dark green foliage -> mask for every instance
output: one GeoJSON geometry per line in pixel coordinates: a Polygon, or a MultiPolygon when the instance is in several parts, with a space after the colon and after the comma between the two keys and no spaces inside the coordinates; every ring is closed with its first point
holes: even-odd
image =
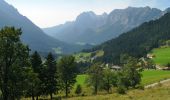
{"type": "Polygon", "coordinates": [[[31,61],[32,67],[35,73],[40,73],[42,68],[42,62],[41,57],[37,51],[36,51],[32,54],[31,59],[31,61]]]}
{"type": "Polygon", "coordinates": [[[72,88],[76,81],[76,78],[78,70],[75,62],[75,58],[72,56],[66,56],[62,58],[61,58],[59,62],[58,63],[59,74],[61,79],[62,86],[65,91],[65,96],[68,97],[68,93],[69,93],[71,88],[72,88]]]}
{"type": "Polygon", "coordinates": [[[80,84],[79,83],[76,87],[75,93],[78,95],[80,95],[82,92],[82,88],[80,84]]]}
{"type": "Polygon", "coordinates": [[[92,65],[89,70],[89,78],[87,79],[87,83],[91,86],[92,86],[94,90],[94,94],[97,94],[99,88],[101,87],[103,75],[103,68],[101,67],[101,63],[96,63],[92,65]]]}
{"type": "Polygon", "coordinates": [[[22,29],[16,29],[13,27],[5,27],[1,30],[0,31],[0,87],[2,94],[2,96],[3,100],[9,100],[20,99],[20,98],[23,94],[25,79],[24,81],[26,74],[25,72],[29,65],[29,51],[28,47],[22,44],[20,40],[21,30],[22,29]]]}
{"type": "Polygon", "coordinates": [[[51,100],[53,97],[53,93],[54,93],[59,90],[57,89],[59,88],[58,85],[59,84],[58,81],[58,76],[56,64],[55,60],[52,54],[53,53],[49,53],[46,59],[45,66],[45,71],[44,69],[45,73],[44,72],[45,76],[43,79],[45,79],[43,81],[45,88],[45,92],[46,94],[50,94],[51,100]]]}
{"type": "Polygon", "coordinates": [[[165,41],[170,39],[170,18],[170,13],[168,13],[159,19],[154,21],[146,22],[140,26],[128,32],[121,35],[117,38],[106,42],[99,46],[90,50],[91,51],[102,50],[100,49],[104,50],[104,56],[102,57],[102,61],[109,62],[111,62],[115,64],[120,64],[120,55],[123,54],[127,54],[138,58],[144,56],[150,51],[154,48],[159,47],[160,41],[165,41]]]}
{"type": "Polygon", "coordinates": [[[79,72],[81,74],[86,73],[89,67],[91,66],[91,62],[77,62],[78,73],[79,72]]]}
{"type": "Polygon", "coordinates": [[[156,69],[156,64],[152,61],[154,60],[146,58],[145,60],[144,58],[143,64],[144,62],[143,67],[146,69],[156,69]]]}
{"type": "Polygon", "coordinates": [[[129,57],[131,58],[128,59],[128,63],[124,65],[123,69],[118,73],[118,79],[117,84],[118,88],[120,87],[124,87],[128,89],[130,87],[135,88],[136,86],[136,85],[140,84],[141,80],[141,74],[139,68],[140,70],[140,66],[138,64],[138,60],[134,58],[129,57]]]}
{"type": "Polygon", "coordinates": [[[39,83],[39,84],[35,86],[37,87],[33,87],[31,88],[36,88],[36,92],[31,94],[34,94],[38,99],[38,95],[39,97],[42,93],[43,95],[44,90],[43,86],[44,74],[44,70],[45,70],[42,63],[41,57],[37,51],[35,51],[32,55],[30,59],[31,59],[31,62],[32,68],[35,74],[36,73],[38,75],[38,79],[41,81],[37,83],[39,83]]]}
{"type": "Polygon", "coordinates": [[[170,63],[169,63],[165,66],[170,67],[170,63]]]}
{"type": "Polygon", "coordinates": [[[117,92],[120,94],[125,94],[127,89],[122,85],[119,85],[117,89],[117,92]]]}
{"type": "Polygon", "coordinates": [[[110,93],[111,88],[114,86],[116,86],[117,78],[117,73],[114,71],[108,68],[107,68],[103,70],[103,73],[102,84],[101,88],[105,90],[109,93],[110,93]]]}
{"type": "Polygon", "coordinates": [[[37,73],[33,73],[35,72],[31,69],[27,69],[27,73],[26,71],[27,75],[26,78],[25,76],[26,80],[25,82],[26,82],[25,86],[26,86],[25,96],[27,97],[31,97],[32,99],[33,100],[34,100],[34,98],[38,93],[37,92],[39,91],[37,91],[39,88],[40,82],[41,82],[38,77],[38,74],[37,73]]]}

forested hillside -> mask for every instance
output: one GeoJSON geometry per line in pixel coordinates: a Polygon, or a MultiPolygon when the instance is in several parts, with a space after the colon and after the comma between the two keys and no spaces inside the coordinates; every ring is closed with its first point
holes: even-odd
{"type": "Polygon", "coordinates": [[[154,48],[158,47],[162,42],[170,39],[170,13],[168,13],[164,15],[164,16],[157,20],[143,23],[142,25],[126,33],[124,33],[117,38],[115,39],[110,40],[90,50],[84,50],[87,52],[94,51],[102,49],[104,52],[104,56],[99,59],[106,62],[112,62],[116,64],[119,64],[120,62],[120,56],[123,54],[127,54],[136,57],[140,57],[144,56],[150,51],[154,48]]]}

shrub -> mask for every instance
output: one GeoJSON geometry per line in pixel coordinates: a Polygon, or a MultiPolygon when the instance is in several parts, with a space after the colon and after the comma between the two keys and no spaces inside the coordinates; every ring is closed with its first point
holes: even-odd
{"type": "Polygon", "coordinates": [[[119,94],[125,94],[126,92],[126,88],[123,86],[118,86],[117,91],[119,94]]]}
{"type": "Polygon", "coordinates": [[[144,90],[144,86],[140,84],[141,85],[137,85],[136,88],[139,89],[144,90]]]}
{"type": "Polygon", "coordinates": [[[76,87],[75,93],[78,95],[81,94],[82,90],[81,85],[79,83],[76,87]]]}

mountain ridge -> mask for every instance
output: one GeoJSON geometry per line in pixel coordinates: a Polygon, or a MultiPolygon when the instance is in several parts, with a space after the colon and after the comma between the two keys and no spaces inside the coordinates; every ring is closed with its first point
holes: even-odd
{"type": "Polygon", "coordinates": [[[18,10],[11,5],[4,1],[5,0],[0,0],[0,19],[1,23],[0,24],[0,28],[2,28],[6,26],[14,26],[16,28],[21,28],[23,32],[22,36],[21,34],[21,39],[25,44],[29,45],[33,52],[35,50],[41,52],[51,52],[55,53],[55,48],[59,48],[61,49],[63,53],[72,53],[78,51],[83,48],[76,45],[68,44],[70,43],[65,43],[61,41],[49,36],[42,31],[42,30],[26,17],[19,13],[18,10]]]}
{"type": "Polygon", "coordinates": [[[82,13],[77,17],[76,20],[62,25],[48,28],[43,29],[45,33],[58,39],[69,43],[71,42],[74,43],[80,42],[87,43],[92,44],[90,43],[99,44],[118,36],[124,32],[126,32],[138,26],[144,22],[151,21],[149,20],[154,20],[160,17],[164,14],[165,11],[162,11],[156,8],[151,8],[147,6],[148,7],[129,7],[125,9],[116,9],[111,12],[112,13],[107,14],[97,15],[93,12],[86,12],[82,13]],[[77,24],[79,25],[75,24],[80,22],[78,19],[84,19],[84,23],[82,20],[81,24],[77,24]],[[95,20],[91,20],[93,19],[94,16],[95,18],[95,20]],[[78,18],[81,17],[83,18],[78,18]],[[73,36],[74,34],[74,38],[73,36]]]}

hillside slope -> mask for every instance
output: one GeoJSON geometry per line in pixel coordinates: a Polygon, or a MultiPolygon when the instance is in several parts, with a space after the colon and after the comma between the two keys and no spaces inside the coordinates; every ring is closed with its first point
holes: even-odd
{"type": "Polygon", "coordinates": [[[121,63],[120,62],[120,56],[123,54],[128,54],[135,57],[140,57],[144,56],[154,48],[159,47],[159,46],[162,42],[170,39],[170,13],[168,13],[164,15],[164,16],[157,20],[143,23],[143,24],[136,28],[130,31],[119,36],[118,38],[110,40],[90,50],[86,50],[89,52],[95,51],[98,50],[102,50],[104,51],[104,55],[100,60],[107,62],[111,62],[117,64],[121,63]]]}
{"type": "Polygon", "coordinates": [[[29,45],[29,46],[32,50],[36,50],[40,52],[48,52],[50,51],[55,52],[54,49],[57,48],[61,48],[62,52],[64,53],[68,53],[73,52],[79,50],[79,47],[77,46],[68,44],[60,41],[47,35],[37,26],[33,23],[26,17],[22,15],[12,6],[7,3],[3,0],[0,0],[0,28],[3,28],[5,26],[15,26],[17,28],[21,28],[23,32],[22,37],[21,35],[22,40],[24,43],[29,45]]]}

